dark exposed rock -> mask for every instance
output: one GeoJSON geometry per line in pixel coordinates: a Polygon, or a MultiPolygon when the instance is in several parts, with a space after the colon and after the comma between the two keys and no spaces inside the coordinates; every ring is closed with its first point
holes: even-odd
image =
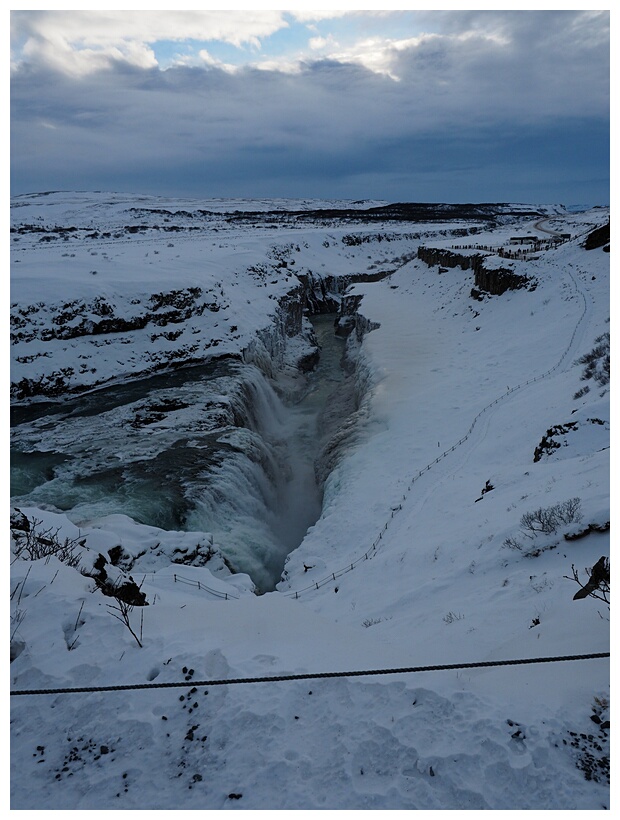
{"type": "Polygon", "coordinates": [[[535,278],[516,273],[508,268],[486,268],[484,264],[486,256],[479,253],[469,254],[461,254],[446,249],[425,247],[421,246],[418,250],[418,258],[425,262],[430,266],[437,266],[441,268],[454,268],[459,267],[463,270],[470,270],[474,271],[475,287],[471,293],[471,297],[481,301],[481,291],[494,295],[500,295],[509,290],[515,290],[525,288],[532,290],[536,289],[537,283],[535,278]]]}
{"type": "Polygon", "coordinates": [[[299,360],[297,365],[299,370],[303,373],[307,373],[316,369],[320,359],[320,351],[318,348],[304,356],[299,360]]]}
{"type": "Polygon", "coordinates": [[[216,313],[223,306],[215,301],[199,301],[204,293],[200,288],[193,287],[185,289],[153,294],[149,299],[149,309],[126,318],[114,316],[114,307],[100,296],[89,303],[79,299],[63,304],[51,318],[52,327],[38,329],[35,323],[30,323],[30,330],[25,330],[28,325],[26,317],[39,310],[34,306],[20,309],[11,316],[11,342],[31,341],[37,338],[47,342],[56,339],[66,340],[90,335],[94,336],[128,332],[142,329],[151,323],[157,326],[165,326],[170,323],[175,324],[185,321],[193,315],[201,315],[206,309],[216,313]],[[93,316],[102,317],[96,320],[93,316]]]}
{"type": "Polygon", "coordinates": [[[355,328],[356,323],[355,316],[351,315],[341,316],[337,321],[335,328],[335,332],[336,336],[344,338],[348,336],[355,328]]]}
{"type": "Polygon", "coordinates": [[[607,245],[608,247],[604,249],[609,251],[610,235],[610,221],[607,224],[596,229],[589,234],[588,235],[582,245],[585,250],[592,250],[607,245]]]}
{"type": "Polygon", "coordinates": [[[339,308],[338,294],[342,292],[346,286],[339,281],[340,277],[329,276],[325,277],[318,276],[309,271],[304,274],[298,274],[298,278],[303,287],[303,293],[302,304],[304,308],[308,308],[312,314],[329,313],[336,313],[339,308]]]}
{"type": "Polygon", "coordinates": [[[190,307],[202,294],[202,290],[197,287],[192,287],[188,288],[153,294],[150,298],[150,302],[153,310],[158,310],[163,307],[172,307],[180,309],[190,307]]]}
{"type": "Polygon", "coordinates": [[[73,368],[67,367],[59,371],[54,371],[37,379],[32,379],[22,378],[18,383],[11,385],[11,391],[12,397],[18,401],[41,395],[52,397],[59,396],[68,393],[68,379],[74,372],[73,368]]]}
{"type": "Polygon", "coordinates": [[[10,518],[10,529],[21,532],[30,532],[31,526],[29,519],[17,508],[11,509],[10,518]]]}
{"type": "Polygon", "coordinates": [[[555,436],[564,435],[579,428],[577,422],[569,422],[563,425],[556,425],[548,429],[535,449],[533,461],[536,462],[540,461],[543,455],[550,455],[554,449],[559,449],[562,445],[553,439],[555,436]]]}
{"type": "Polygon", "coordinates": [[[418,248],[418,258],[430,266],[438,266],[444,268],[452,268],[459,267],[463,270],[470,270],[477,271],[481,266],[485,255],[477,254],[459,254],[447,249],[433,248],[422,246],[418,248]]]}
{"type": "Polygon", "coordinates": [[[189,403],[179,400],[178,399],[162,399],[156,402],[152,401],[145,404],[137,408],[134,419],[131,423],[132,427],[139,428],[164,420],[169,413],[189,407],[189,403]]]}
{"type": "Polygon", "coordinates": [[[610,521],[600,523],[590,523],[585,527],[576,531],[572,531],[564,534],[564,539],[568,541],[572,541],[580,539],[592,533],[601,533],[609,531],[610,527],[610,521]]]}
{"type": "Polygon", "coordinates": [[[488,269],[482,267],[475,272],[475,283],[478,288],[493,295],[500,295],[504,293],[508,290],[517,290],[525,288],[531,291],[535,290],[537,286],[536,280],[531,277],[515,273],[511,270],[506,268],[488,269]]]}
{"type": "Polygon", "coordinates": [[[133,606],[147,606],[146,594],[142,592],[131,576],[122,577],[111,580],[106,569],[108,562],[103,555],[99,554],[90,568],[82,564],[80,570],[85,576],[93,578],[98,587],[104,595],[111,597],[133,606]]]}

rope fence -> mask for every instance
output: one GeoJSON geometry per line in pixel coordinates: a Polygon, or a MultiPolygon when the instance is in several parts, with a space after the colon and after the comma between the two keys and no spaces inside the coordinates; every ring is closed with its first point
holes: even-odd
{"type": "Polygon", "coordinates": [[[226,600],[233,599],[238,600],[240,596],[231,595],[230,593],[212,589],[203,582],[185,578],[175,573],[172,577],[173,577],[175,583],[182,583],[196,587],[200,590],[206,591],[216,596],[226,600]]]}
{"type": "Polygon", "coordinates": [[[156,689],[168,688],[216,686],[320,679],[418,673],[427,672],[496,667],[609,658],[610,652],[562,656],[519,659],[410,667],[340,672],[307,673],[287,675],[194,681],[136,684],[84,687],[70,687],[51,689],[14,690],[10,692],[10,696],[72,694],[117,691],[156,689]]]}

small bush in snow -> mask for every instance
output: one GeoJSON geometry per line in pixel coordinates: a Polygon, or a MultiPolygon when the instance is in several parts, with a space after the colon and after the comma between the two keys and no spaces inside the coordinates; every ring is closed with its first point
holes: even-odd
{"type": "Polygon", "coordinates": [[[521,528],[520,533],[522,538],[511,536],[505,539],[503,543],[505,547],[518,550],[531,557],[539,555],[543,550],[555,547],[558,543],[548,544],[536,548],[529,547],[525,548],[523,539],[534,539],[541,535],[553,535],[564,525],[581,521],[583,516],[580,507],[581,503],[580,498],[575,497],[546,508],[542,508],[523,514],[520,521],[521,528]]]}
{"type": "Polygon", "coordinates": [[[555,533],[561,525],[579,521],[583,518],[580,509],[580,499],[576,497],[547,508],[540,508],[532,512],[525,513],[522,517],[520,523],[525,535],[531,532],[535,535],[539,533],[548,534],[555,533]]]}
{"type": "Polygon", "coordinates": [[[465,616],[460,613],[458,614],[451,611],[443,617],[443,621],[447,624],[453,623],[455,621],[464,619],[465,616]]]}
{"type": "Polygon", "coordinates": [[[141,612],[140,639],[132,627],[130,620],[134,607],[121,597],[115,596],[115,605],[109,604],[108,608],[111,615],[124,624],[133,637],[140,648],[144,647],[141,641],[142,636],[143,610],[141,612]]]}
{"type": "Polygon", "coordinates": [[[585,365],[581,378],[584,381],[594,378],[599,384],[603,386],[608,384],[610,380],[610,333],[606,332],[595,339],[595,347],[588,353],[578,359],[576,363],[585,365]]]}
{"type": "Polygon", "coordinates": [[[584,387],[574,393],[573,399],[577,399],[582,397],[588,393],[590,389],[588,385],[585,385],[584,387]]]}
{"type": "Polygon", "coordinates": [[[28,529],[12,530],[15,544],[14,551],[15,556],[23,559],[32,561],[53,556],[57,557],[60,561],[72,567],[77,567],[80,562],[80,554],[76,550],[85,544],[80,540],[67,538],[60,540],[58,536],[59,530],[53,528],[41,529],[42,521],[37,519],[28,520],[28,529]]]}
{"type": "Polygon", "coordinates": [[[505,539],[503,543],[505,547],[514,549],[522,551],[524,547],[522,542],[518,541],[515,537],[510,537],[505,539]]]}

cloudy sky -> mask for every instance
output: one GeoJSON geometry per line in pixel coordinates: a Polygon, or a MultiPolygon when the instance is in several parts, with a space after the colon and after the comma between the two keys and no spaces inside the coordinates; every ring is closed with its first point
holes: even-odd
{"type": "Polygon", "coordinates": [[[11,11],[11,193],[53,190],[103,190],[201,197],[240,196],[376,198],[392,201],[609,203],[609,11],[351,11],[314,11],[303,8],[287,11],[11,11]]]}

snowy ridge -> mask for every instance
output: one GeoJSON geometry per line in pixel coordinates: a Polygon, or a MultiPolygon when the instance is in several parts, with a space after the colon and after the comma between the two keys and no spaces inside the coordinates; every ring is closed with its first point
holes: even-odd
{"type": "MultiPolygon", "coordinates": [[[[388,273],[383,279],[348,285],[344,301],[356,305],[365,334],[348,336],[347,355],[356,394],[352,412],[337,429],[338,456],[326,472],[321,513],[289,556],[277,590],[256,597],[250,577],[227,568],[208,529],[160,529],[118,514],[73,524],[70,511],[24,505],[21,511],[109,558],[118,546],[139,560],[133,575],[150,604],[130,613],[142,647],[110,612],[110,603],[86,576],[56,558],[14,561],[11,568],[11,689],[186,681],[188,689],[12,698],[12,808],[62,809],[599,809],[609,805],[609,662],[603,659],[504,668],[195,688],[192,681],[415,666],[609,652],[609,609],[598,598],[573,599],[579,579],[609,550],[609,390],[602,359],[591,360],[609,329],[609,254],[581,247],[586,235],[609,219],[606,208],[578,213],[557,210],[550,222],[512,221],[390,225],[390,238],[373,226],[300,226],[267,234],[257,226],[174,236],[176,259],[154,233],[108,242],[109,266],[90,279],[82,273],[90,245],[80,240],[13,246],[14,304],[32,304],[32,283],[37,281],[44,308],[86,288],[89,300],[109,289],[119,306],[154,293],[221,283],[239,339],[220,337],[226,353],[250,356],[279,392],[298,388],[294,364],[313,347],[309,327],[293,307],[304,277],[388,273]],[[474,273],[457,268],[439,272],[415,257],[418,245],[446,248],[469,243],[506,249],[515,233],[546,235],[545,228],[573,235],[558,247],[497,263],[537,279],[537,288],[472,299],[474,273]],[[526,528],[527,515],[555,509],[554,525],[543,533],[526,528]],[[69,264],[48,292],[44,282],[69,264]],[[190,563],[198,543],[207,560],[190,563]]],[[[141,434],[151,448],[184,420],[190,430],[200,415],[170,408],[141,434]]],[[[77,340],[36,342],[70,367],[85,350],[77,340]]],[[[178,323],[200,327],[199,340],[215,339],[223,324],[216,311],[178,323]]],[[[127,378],[129,358],[101,359],[106,380],[127,378]]],[[[131,338],[135,360],[162,342],[148,342],[149,324],[131,338]]],[[[81,195],[74,198],[81,225],[92,217],[81,195]]],[[[32,221],[45,210],[32,198],[32,221]]]]}

